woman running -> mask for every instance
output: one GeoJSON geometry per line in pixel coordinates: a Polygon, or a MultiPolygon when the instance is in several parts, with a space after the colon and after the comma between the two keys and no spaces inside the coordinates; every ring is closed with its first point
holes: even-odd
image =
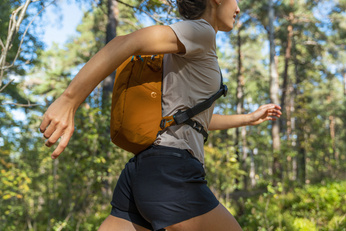
{"type": "MultiPolygon", "coordinates": [[[[190,108],[207,99],[220,89],[220,72],[216,50],[215,36],[218,31],[232,31],[236,16],[240,13],[236,0],[176,0],[180,14],[186,20],[167,26],[151,26],[124,36],[116,37],[87,62],[64,92],[48,109],[44,115],[40,129],[47,141],[46,145],[50,147],[61,138],[58,145],[51,155],[54,160],[65,150],[74,129],[74,118],[76,110],[97,85],[129,57],[135,55],[143,55],[164,54],[164,66],[162,98],[163,116],[172,115],[178,111],[190,108]]],[[[229,212],[216,198],[206,184],[204,166],[203,135],[187,125],[174,125],[164,130],[157,138],[152,146],[129,160],[121,174],[113,194],[111,213],[101,225],[98,231],[139,231],[152,230],[183,231],[238,231],[242,229],[235,219],[229,212]]],[[[206,130],[226,129],[249,125],[255,125],[268,120],[274,120],[281,115],[279,106],[271,104],[260,106],[255,112],[245,115],[221,115],[213,114],[213,106],[194,117],[206,130]]]]}

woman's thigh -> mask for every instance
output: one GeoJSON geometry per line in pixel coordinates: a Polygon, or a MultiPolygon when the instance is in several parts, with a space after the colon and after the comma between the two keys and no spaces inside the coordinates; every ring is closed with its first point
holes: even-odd
{"type": "Polygon", "coordinates": [[[151,231],[138,225],[124,219],[115,217],[111,215],[109,215],[101,225],[98,230],[99,231],[151,231]]]}
{"type": "Polygon", "coordinates": [[[190,219],[173,225],[165,228],[168,231],[216,231],[214,230],[221,231],[242,231],[241,227],[235,219],[227,209],[220,203],[216,208],[207,213],[190,219]]]}

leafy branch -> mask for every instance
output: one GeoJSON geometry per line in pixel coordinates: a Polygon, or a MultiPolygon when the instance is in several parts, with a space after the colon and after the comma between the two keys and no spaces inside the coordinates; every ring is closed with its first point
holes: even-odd
{"type": "MultiPolygon", "coordinates": [[[[21,52],[21,47],[23,43],[25,37],[27,33],[29,28],[38,15],[40,15],[43,11],[45,9],[56,1],[57,0],[54,0],[47,5],[48,6],[43,6],[41,10],[36,14],[27,26],[23,34],[16,54],[14,59],[10,65],[6,66],[6,58],[10,49],[12,48],[14,39],[17,34],[22,23],[24,19],[28,8],[30,4],[38,1],[40,0],[26,0],[26,2],[13,11],[10,18],[7,38],[5,44],[0,38],[0,45],[2,49],[2,52],[0,58],[0,86],[2,85],[2,81],[4,73],[4,70],[13,67],[17,59],[21,52]]],[[[4,90],[4,88],[8,86],[6,83],[5,87],[0,90],[0,92],[4,90]]],[[[11,80],[9,83],[12,82],[11,80]]]]}
{"type": "MultiPolygon", "coordinates": [[[[5,43],[0,39],[0,45],[2,51],[0,57],[0,87],[2,86],[2,82],[5,70],[13,67],[21,52],[21,48],[30,26],[34,21],[45,9],[56,1],[56,0],[51,1],[48,5],[42,7],[42,8],[33,18],[26,27],[19,44],[18,49],[14,58],[10,65],[6,65],[6,59],[10,49],[12,48],[15,37],[17,35],[21,25],[24,19],[29,6],[32,3],[39,1],[40,0],[26,0],[24,4],[15,9],[11,14],[6,41],[5,43]]],[[[29,104],[6,103],[2,103],[2,105],[9,104],[18,106],[23,107],[29,107],[38,105],[36,104],[31,104],[28,100],[29,104]]],[[[12,79],[0,89],[0,93],[15,80],[12,79]]]]}
{"type": "Polygon", "coordinates": [[[9,82],[0,89],[0,93],[9,85],[15,80],[13,79],[12,78],[9,82]]]}
{"type": "Polygon", "coordinates": [[[12,105],[20,107],[26,107],[41,106],[38,104],[31,104],[29,100],[28,99],[28,104],[23,104],[8,102],[10,103],[2,103],[2,105],[12,105]]]}
{"type": "MultiPolygon", "coordinates": [[[[12,12],[9,23],[8,33],[5,45],[1,39],[0,40],[0,44],[2,48],[2,52],[0,58],[0,87],[2,84],[2,77],[3,79],[4,70],[8,68],[6,67],[5,66],[6,62],[6,58],[9,50],[11,49],[13,41],[15,36],[18,32],[21,24],[25,16],[25,15],[30,3],[32,3],[32,0],[26,0],[26,2],[22,5],[12,12]]],[[[19,51],[17,52],[20,52],[20,48],[19,51]]]]}
{"type": "MultiPolygon", "coordinates": [[[[121,0],[114,0],[117,1],[119,3],[124,5],[128,7],[133,9],[134,11],[138,11],[145,14],[155,21],[155,22],[160,24],[164,24],[164,22],[159,19],[160,16],[156,14],[152,14],[149,12],[145,10],[143,10],[141,6],[144,1],[141,2],[138,7],[136,6],[131,5],[121,0]]],[[[163,5],[167,5],[169,7],[168,11],[168,15],[171,12],[174,7],[173,8],[173,4],[171,0],[165,1],[167,0],[160,0],[160,1],[163,5]]]]}

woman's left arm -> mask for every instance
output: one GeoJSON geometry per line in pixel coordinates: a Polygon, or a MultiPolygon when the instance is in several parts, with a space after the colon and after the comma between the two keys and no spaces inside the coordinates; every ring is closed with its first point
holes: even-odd
{"type": "Polygon", "coordinates": [[[251,125],[256,125],[261,123],[265,121],[272,120],[274,121],[281,116],[281,107],[277,105],[273,104],[268,104],[260,106],[256,111],[249,114],[226,115],[213,114],[208,130],[222,130],[244,126],[251,125]]]}

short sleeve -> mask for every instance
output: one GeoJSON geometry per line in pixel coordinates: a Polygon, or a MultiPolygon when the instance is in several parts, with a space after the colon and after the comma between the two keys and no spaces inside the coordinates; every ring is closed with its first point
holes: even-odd
{"type": "Polygon", "coordinates": [[[216,34],[214,29],[209,23],[202,19],[198,20],[191,20],[183,21],[170,25],[170,26],[177,36],[180,41],[185,47],[186,53],[180,56],[187,57],[197,57],[205,54],[214,46],[215,42],[215,38],[216,34]]]}

